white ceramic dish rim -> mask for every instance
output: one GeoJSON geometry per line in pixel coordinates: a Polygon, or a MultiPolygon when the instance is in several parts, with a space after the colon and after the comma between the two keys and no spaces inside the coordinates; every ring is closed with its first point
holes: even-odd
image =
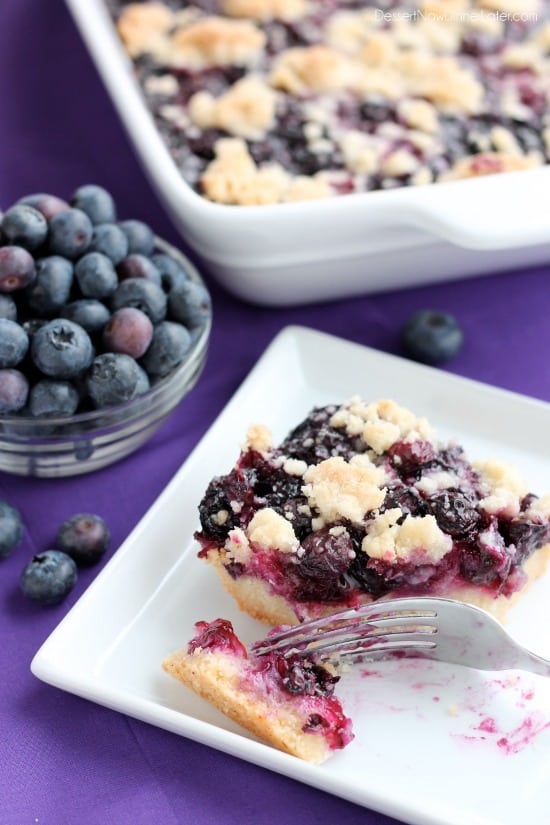
{"type": "MultiPolygon", "coordinates": [[[[66,0],[97,67],[144,165],[169,210],[184,224],[188,240],[198,253],[220,265],[230,260],[233,267],[249,265],[252,258],[256,267],[294,264],[298,262],[336,258],[345,250],[347,255],[353,254],[348,227],[354,231],[401,226],[415,229],[465,248],[477,250],[499,250],[548,244],[550,221],[550,166],[529,170],[419,187],[405,187],[389,191],[347,195],[334,199],[267,206],[233,207],[211,203],[193,191],[183,180],[160,136],[131,72],[131,64],[121,45],[103,0],[66,0]],[[213,226],[223,229],[223,243],[214,243],[211,230],[213,226]],[[246,232],[246,247],[242,246],[246,232]]],[[[356,236],[355,245],[362,243],[356,236]]]]}
{"type": "MultiPolygon", "coordinates": [[[[225,444],[242,435],[233,431],[237,421],[244,426],[243,415],[251,415],[249,405],[258,395],[273,376],[287,370],[301,346],[311,354],[312,347],[339,348],[353,360],[367,358],[395,378],[407,372],[415,382],[426,382],[429,400],[436,390],[441,414],[450,409],[444,387],[454,399],[460,393],[472,400],[480,411],[481,438],[492,433],[490,422],[483,417],[484,407],[497,404],[507,408],[512,418],[525,416],[539,435],[548,414],[548,404],[424,367],[307,329],[289,327],[280,333],[169,485],[108,564],[37,653],[31,665],[33,672],[42,680],[86,698],[347,799],[380,811],[414,825],[463,825],[467,821],[481,825],[489,820],[464,809],[468,794],[464,792],[455,800],[418,794],[414,803],[396,787],[395,793],[389,797],[386,786],[378,787],[376,775],[370,782],[367,773],[361,786],[347,778],[338,767],[347,756],[348,750],[320,768],[299,761],[220,724],[216,717],[210,722],[156,700],[146,691],[142,695],[116,687],[116,679],[101,678],[104,660],[117,658],[129,627],[134,622],[140,622],[150,600],[154,600],[173,576],[178,565],[196,560],[196,548],[192,543],[177,562],[178,549],[163,550],[162,533],[169,528],[162,524],[162,513],[168,502],[176,497],[190,475],[200,487],[212,469],[208,464],[224,461],[229,456],[212,456],[211,439],[225,444]],[[128,588],[128,573],[139,571],[151,547],[151,539],[159,529],[161,533],[155,546],[158,552],[152,578],[146,571],[128,588]],[[102,632],[97,625],[97,606],[109,627],[102,632]],[[122,581],[129,594],[122,600],[117,585],[122,581]],[[91,634],[89,648],[86,643],[86,633],[91,634]],[[89,661],[81,669],[82,659],[89,661]]],[[[306,366],[307,380],[320,382],[321,368],[310,361],[306,366]]],[[[531,807],[531,825],[546,825],[545,813],[537,807],[536,811],[531,807]]],[[[520,434],[520,449],[533,445],[529,430],[520,434]]],[[[525,758],[531,766],[542,756],[541,752],[531,748],[525,758]]],[[[187,574],[180,569],[175,584],[180,595],[179,582],[186,581],[187,574]]],[[[496,426],[499,441],[505,439],[507,429],[496,426]]],[[[516,825],[513,819],[503,818],[498,825],[516,825]]],[[[543,591],[538,597],[537,610],[545,604],[543,591]]],[[[285,407],[272,412],[275,421],[285,407]]],[[[140,647],[136,651],[140,656],[142,639],[138,631],[140,647]]],[[[530,633],[534,623],[527,621],[530,633]]],[[[397,395],[405,390],[397,386],[397,395]]],[[[177,634],[183,632],[178,622],[177,634]]],[[[508,785],[515,794],[515,784],[508,785]]],[[[547,589],[547,576],[542,584],[547,589]]]]}

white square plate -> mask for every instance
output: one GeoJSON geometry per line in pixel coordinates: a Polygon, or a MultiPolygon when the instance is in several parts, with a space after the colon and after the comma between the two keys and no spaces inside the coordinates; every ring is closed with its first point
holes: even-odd
{"type": "MultiPolygon", "coordinates": [[[[307,329],[289,326],[279,334],[220,416],[147,514],[35,656],[31,670],[41,679],[73,693],[415,825],[547,825],[550,821],[550,681],[526,673],[484,673],[433,662],[404,660],[360,667],[342,679],[338,693],[354,723],[356,737],[350,746],[318,768],[264,745],[162,672],[161,659],[191,638],[194,621],[222,616],[230,619],[246,642],[265,635],[265,628],[238,611],[208,566],[198,559],[193,533],[198,525],[197,506],[210,478],[231,469],[248,425],[258,420],[269,425],[278,440],[315,405],[344,401],[356,393],[370,400],[388,396],[430,419],[443,439],[454,437],[465,445],[472,458],[499,457],[514,461],[537,493],[549,492],[548,457],[550,453],[549,405],[464,379],[307,329]]],[[[539,581],[511,612],[509,628],[516,638],[542,655],[550,656],[550,579],[548,575],[539,581]]]]}

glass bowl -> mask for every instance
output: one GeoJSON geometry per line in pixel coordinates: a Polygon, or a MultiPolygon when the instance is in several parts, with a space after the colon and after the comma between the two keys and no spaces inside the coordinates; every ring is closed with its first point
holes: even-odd
{"type": "MultiPolygon", "coordinates": [[[[33,418],[17,416],[0,416],[0,471],[23,476],[46,477],[63,477],[84,474],[112,464],[135,451],[149,439],[196,383],[203,369],[209,342],[212,318],[210,314],[193,343],[184,360],[174,371],[154,385],[149,391],[127,403],[65,417],[33,418]]],[[[193,264],[181,252],[157,237],[156,250],[167,253],[178,260],[192,279],[204,286],[204,282],[193,264]]]]}

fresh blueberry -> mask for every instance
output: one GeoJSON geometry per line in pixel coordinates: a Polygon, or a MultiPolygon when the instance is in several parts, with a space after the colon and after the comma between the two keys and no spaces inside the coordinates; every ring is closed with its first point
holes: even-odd
{"type": "Polygon", "coordinates": [[[455,318],[449,313],[431,310],[423,310],[413,314],[403,327],[401,334],[401,338],[403,346],[408,355],[417,360],[430,364],[438,364],[450,360],[459,353],[463,343],[463,333],[455,318]]]}
{"type": "Polygon", "coordinates": [[[7,210],[3,216],[1,223],[1,229],[4,237],[9,244],[21,246],[31,251],[38,249],[45,242],[48,232],[48,224],[43,214],[31,206],[23,204],[17,204],[7,210]]]}
{"type": "Polygon", "coordinates": [[[57,534],[56,545],[60,550],[68,554],[78,565],[85,566],[91,565],[99,561],[108,548],[110,540],[110,532],[106,523],[99,515],[83,513],[72,516],[61,525],[57,534]]]}
{"type": "Polygon", "coordinates": [[[4,318],[9,320],[16,321],[18,313],[17,310],[17,305],[10,295],[0,293],[0,318],[4,318]]]}
{"type": "Polygon", "coordinates": [[[43,258],[36,261],[36,276],[33,282],[26,288],[25,295],[29,308],[39,316],[51,316],[57,314],[65,305],[69,298],[73,281],[73,265],[67,258],[56,255],[43,258]]]}
{"type": "Polygon", "coordinates": [[[147,257],[141,254],[135,253],[126,257],[118,266],[117,271],[120,279],[124,280],[132,278],[142,278],[151,281],[160,286],[161,284],[161,276],[154,263],[147,257]]]}
{"type": "Polygon", "coordinates": [[[46,193],[34,193],[21,198],[18,203],[30,206],[39,211],[48,221],[57,214],[70,208],[68,203],[57,196],[46,193]]]}
{"type": "Polygon", "coordinates": [[[75,268],[75,277],[83,297],[100,299],[111,295],[116,289],[118,282],[117,274],[111,259],[101,252],[89,252],[77,261],[75,268]]]}
{"type": "Polygon", "coordinates": [[[110,193],[102,187],[94,184],[87,184],[78,188],[71,199],[71,205],[81,210],[86,213],[94,225],[105,223],[112,223],[116,221],[116,209],[114,201],[110,193]]]}
{"type": "Polygon", "coordinates": [[[91,364],[93,357],[93,348],[89,335],[83,328],[69,320],[59,318],[48,322],[39,328],[32,338],[31,345],[31,353],[33,361],[40,371],[49,377],[66,379],[76,376],[84,370],[91,364]]]}
{"type": "Polygon", "coordinates": [[[149,389],[149,381],[145,372],[132,357],[121,353],[102,353],[95,358],[87,374],[86,383],[88,392],[96,407],[100,408],[112,406],[132,400],[149,389]]]}
{"type": "Polygon", "coordinates": [[[126,353],[136,359],[141,357],[147,350],[153,337],[153,324],[145,313],[134,307],[123,307],[113,313],[103,330],[103,341],[105,349],[112,352],[126,353]]]}
{"type": "Polygon", "coordinates": [[[165,321],[160,323],[155,327],[151,343],[141,362],[149,375],[163,377],[167,375],[183,360],[191,345],[192,341],[191,335],[185,326],[171,321],[165,321]]]}
{"type": "Polygon", "coordinates": [[[20,586],[24,595],[31,600],[43,605],[59,605],[71,591],[77,580],[77,567],[75,561],[67,554],[58,550],[48,550],[33,557],[22,573],[20,579],[20,586]]]}
{"type": "Polygon", "coordinates": [[[76,411],[80,400],[78,392],[72,383],[67,381],[48,379],[42,379],[32,386],[29,395],[29,407],[32,417],[43,417],[72,416],[76,411]]]}
{"type": "Polygon", "coordinates": [[[78,209],[72,208],[58,213],[50,220],[49,243],[49,250],[51,254],[63,256],[72,260],[77,258],[86,251],[92,239],[93,229],[90,219],[84,212],[78,209]]]}
{"type": "Polygon", "coordinates": [[[17,322],[5,319],[0,319],[0,368],[16,367],[24,359],[29,347],[29,337],[23,328],[17,322]]]}
{"type": "Polygon", "coordinates": [[[20,513],[14,507],[4,500],[0,500],[0,558],[5,558],[12,552],[22,539],[23,533],[23,523],[20,513]]]}
{"type": "Polygon", "coordinates": [[[189,280],[189,275],[177,260],[165,253],[157,253],[151,256],[152,261],[160,273],[162,286],[166,292],[170,292],[173,288],[178,288],[187,281],[189,280]]]}
{"type": "Polygon", "coordinates": [[[141,254],[147,256],[152,254],[154,247],[154,235],[150,227],[144,222],[137,220],[127,220],[119,223],[119,226],[126,236],[128,243],[128,254],[141,254]]]}
{"type": "Polygon", "coordinates": [[[0,292],[5,293],[12,292],[26,287],[35,277],[35,264],[34,259],[30,253],[22,247],[9,245],[0,248],[0,292]]]}
{"type": "Polygon", "coordinates": [[[188,329],[192,330],[203,326],[211,313],[211,302],[209,293],[203,285],[193,281],[188,281],[171,290],[168,299],[168,309],[172,319],[184,324],[188,329]]]}
{"type": "Polygon", "coordinates": [[[89,248],[89,252],[99,252],[105,255],[112,261],[115,266],[119,264],[128,254],[128,241],[126,235],[118,225],[113,223],[102,223],[94,226],[92,238],[89,248]]]}
{"type": "Polygon", "coordinates": [[[16,413],[23,409],[27,401],[29,390],[28,380],[22,372],[15,369],[8,368],[6,369],[0,369],[0,415],[16,413]]]}
{"type": "Polygon", "coordinates": [[[134,307],[144,312],[155,325],[166,318],[167,299],[165,294],[160,286],[145,278],[128,278],[120,283],[111,298],[111,309],[115,311],[126,306],[134,307]]]}
{"type": "Polygon", "coordinates": [[[96,299],[80,299],[67,304],[60,314],[64,317],[78,324],[82,327],[91,335],[101,331],[109,319],[111,313],[104,303],[96,299]]]}

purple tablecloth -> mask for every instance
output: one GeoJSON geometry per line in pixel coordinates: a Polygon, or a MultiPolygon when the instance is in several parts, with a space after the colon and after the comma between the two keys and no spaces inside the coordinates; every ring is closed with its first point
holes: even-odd
{"type": "MultiPolygon", "coordinates": [[[[112,468],[72,480],[31,480],[0,474],[0,495],[21,510],[26,526],[24,541],[1,566],[0,824],[28,825],[173,823],[287,825],[295,823],[389,825],[388,818],[65,693],[37,681],[28,670],[32,656],[96,575],[96,568],[83,572],[73,593],[62,606],[43,610],[26,601],[17,589],[20,571],[33,553],[50,547],[59,523],[77,511],[101,512],[112,527],[112,554],[143,515],[238,386],[272,337],[288,323],[309,325],[386,351],[398,352],[397,329],[413,309],[431,306],[454,312],[465,330],[465,347],[448,370],[550,401],[550,267],[324,305],[282,310],[258,309],[238,302],[212,284],[216,320],[206,369],[196,389],[143,450],[112,468]]],[[[43,189],[66,197],[79,183],[98,182],[114,192],[121,216],[147,219],[163,237],[177,242],[177,236],[144,177],[110,103],[61,0],[2,0],[0,7],[0,206],[4,208],[23,194],[43,189]]]]}

